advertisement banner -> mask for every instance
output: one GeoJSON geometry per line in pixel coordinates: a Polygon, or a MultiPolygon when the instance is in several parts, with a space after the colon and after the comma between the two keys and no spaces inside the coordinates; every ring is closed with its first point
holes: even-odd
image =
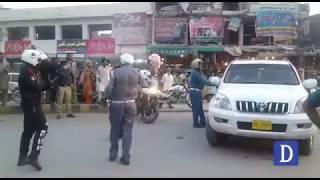
{"type": "Polygon", "coordinates": [[[12,56],[16,57],[20,57],[20,56],[23,52],[26,49],[31,46],[31,41],[27,40],[28,41],[22,40],[14,40],[10,41],[6,41],[5,44],[5,55],[8,57],[12,56]]]}
{"type": "Polygon", "coordinates": [[[241,19],[236,17],[233,17],[233,19],[232,17],[228,26],[228,30],[234,31],[237,32],[241,22],[241,19]]]}
{"type": "Polygon", "coordinates": [[[208,17],[192,17],[190,20],[190,37],[192,44],[199,43],[210,43],[221,44],[223,40],[224,26],[224,17],[210,16],[206,16],[208,17]]]}
{"type": "Polygon", "coordinates": [[[87,40],[86,44],[87,50],[87,56],[104,56],[112,54],[116,53],[115,52],[115,40],[112,38],[108,38],[104,39],[97,39],[87,40]]]}
{"type": "Polygon", "coordinates": [[[188,22],[186,18],[156,18],[155,21],[154,37],[154,41],[159,44],[186,44],[187,40],[187,26],[188,22]]]}
{"type": "Polygon", "coordinates": [[[257,37],[262,36],[276,36],[293,37],[297,37],[297,20],[294,13],[288,11],[268,10],[265,10],[257,12],[256,25],[256,35],[257,37]]]}
{"type": "Polygon", "coordinates": [[[70,53],[81,54],[85,54],[86,52],[86,40],[57,40],[57,53],[70,53]]]}
{"type": "Polygon", "coordinates": [[[144,13],[132,13],[128,14],[115,14],[113,18],[113,36],[115,39],[117,44],[132,44],[130,45],[137,44],[146,44],[147,40],[146,21],[146,14],[144,13]]]}

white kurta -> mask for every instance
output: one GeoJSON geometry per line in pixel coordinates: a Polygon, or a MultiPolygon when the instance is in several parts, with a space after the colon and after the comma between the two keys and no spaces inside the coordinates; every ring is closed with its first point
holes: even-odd
{"type": "Polygon", "coordinates": [[[104,92],[110,80],[110,76],[111,70],[112,68],[108,66],[104,67],[103,66],[99,66],[97,72],[97,79],[101,78],[100,79],[100,83],[98,80],[97,87],[97,91],[102,92],[104,92]]]}
{"type": "Polygon", "coordinates": [[[172,74],[165,73],[162,78],[163,87],[163,91],[167,91],[168,90],[172,87],[174,82],[174,78],[172,74]]]}

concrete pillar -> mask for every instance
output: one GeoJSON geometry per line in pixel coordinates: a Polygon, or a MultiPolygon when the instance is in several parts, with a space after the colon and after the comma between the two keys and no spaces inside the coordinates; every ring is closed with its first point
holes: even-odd
{"type": "Polygon", "coordinates": [[[239,27],[239,32],[238,30],[239,33],[238,46],[241,47],[243,46],[244,30],[244,26],[242,22],[241,23],[239,27]]]}
{"type": "Polygon", "coordinates": [[[88,31],[88,24],[82,24],[82,39],[87,40],[85,39],[90,39],[90,37],[88,31]]]}
{"type": "Polygon", "coordinates": [[[57,40],[61,40],[62,38],[61,25],[57,24],[59,25],[55,25],[55,39],[57,40]]]}
{"type": "Polygon", "coordinates": [[[28,27],[29,29],[29,40],[36,40],[35,33],[35,31],[34,26],[30,26],[28,27]]]}

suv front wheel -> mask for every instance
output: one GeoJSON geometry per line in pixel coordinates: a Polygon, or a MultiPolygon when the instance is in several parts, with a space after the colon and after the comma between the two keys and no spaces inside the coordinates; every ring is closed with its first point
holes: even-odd
{"type": "Polygon", "coordinates": [[[300,146],[299,148],[300,150],[300,154],[303,155],[311,155],[313,148],[314,139],[312,135],[310,138],[304,140],[300,140],[300,144],[299,142],[300,146]]]}
{"type": "Polygon", "coordinates": [[[209,124],[207,124],[206,129],[206,135],[208,143],[212,146],[215,146],[223,144],[227,142],[228,140],[228,136],[225,134],[219,133],[215,131],[211,128],[209,124]]]}

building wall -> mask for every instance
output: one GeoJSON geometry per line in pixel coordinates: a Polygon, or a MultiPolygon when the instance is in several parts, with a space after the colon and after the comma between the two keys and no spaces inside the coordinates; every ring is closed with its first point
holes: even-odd
{"type": "MultiPolygon", "coordinates": [[[[22,13],[21,10],[6,10],[0,11],[0,15],[5,11],[10,12],[9,14],[13,12],[19,12],[15,17],[11,17],[11,19],[18,19],[14,21],[2,21],[1,22],[2,18],[0,18],[0,51],[4,52],[5,43],[8,39],[8,35],[7,28],[14,27],[29,27],[29,40],[39,48],[46,52],[51,56],[56,56],[57,50],[57,41],[62,39],[61,25],[82,25],[82,39],[89,39],[90,37],[88,26],[90,24],[113,24],[113,14],[110,13],[121,13],[142,12],[146,12],[150,14],[151,5],[147,2],[148,3],[140,3],[133,5],[141,8],[132,8],[131,10],[130,5],[122,6],[123,11],[117,11],[114,9],[108,13],[111,15],[107,16],[102,16],[105,14],[100,7],[92,7],[88,8],[84,11],[83,6],[81,14],[79,11],[79,7],[68,7],[68,11],[65,10],[63,14],[64,16],[68,12],[70,18],[65,17],[61,18],[58,14],[56,16],[52,16],[52,14],[56,9],[52,8],[41,8],[42,15],[46,9],[48,9],[48,13],[44,15],[50,15],[50,19],[41,19],[41,17],[38,17],[39,20],[31,20],[25,17],[21,17],[22,15],[27,13],[22,13]],[[55,40],[35,40],[35,26],[52,26],[53,24],[55,27],[55,40]],[[78,16],[87,16],[88,17],[75,17],[78,16]],[[96,8],[97,12],[93,12],[96,8]],[[24,20],[17,20],[19,19],[26,19],[24,20]]],[[[119,53],[128,52],[139,55],[140,57],[145,55],[147,43],[143,45],[123,45],[120,47],[117,43],[115,49],[115,56],[119,56],[119,53]]],[[[29,13],[31,13],[30,18],[31,18],[35,15],[31,14],[39,11],[38,9],[31,9],[29,13]]],[[[109,10],[113,7],[117,8],[119,5],[112,6],[108,5],[109,10]]],[[[108,11],[107,7],[103,11],[108,11]]],[[[151,16],[148,17],[151,19],[151,16]]]]}

